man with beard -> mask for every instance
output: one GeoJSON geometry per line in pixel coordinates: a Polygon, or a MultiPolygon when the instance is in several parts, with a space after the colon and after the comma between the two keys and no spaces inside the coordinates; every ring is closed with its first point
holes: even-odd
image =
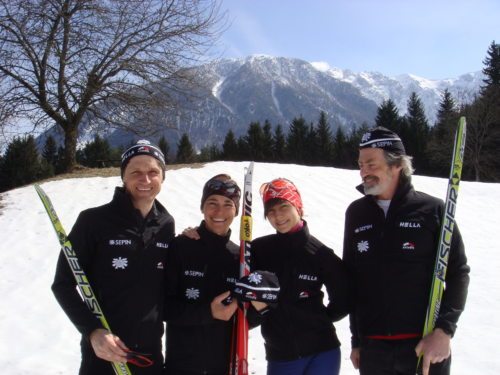
{"type": "Polygon", "coordinates": [[[346,212],[343,258],[354,279],[356,291],[354,296],[355,306],[350,316],[352,337],[351,360],[355,368],[360,370],[361,375],[415,374],[418,356],[423,355],[423,375],[449,374],[451,361],[450,341],[455,332],[458,319],[465,305],[469,280],[469,269],[460,232],[455,224],[451,245],[445,290],[435,328],[431,333],[424,337],[422,335],[430,291],[444,205],[442,201],[425,193],[415,191],[411,181],[413,170],[411,157],[406,154],[403,143],[397,134],[383,127],[376,127],[364,134],[359,147],[359,165],[362,184],[356,188],[365,196],[351,203],[346,212]]]}

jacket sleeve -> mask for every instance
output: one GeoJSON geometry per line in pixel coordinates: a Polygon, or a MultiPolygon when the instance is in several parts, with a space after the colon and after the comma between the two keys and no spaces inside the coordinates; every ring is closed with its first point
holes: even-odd
{"type": "Polygon", "coordinates": [[[352,240],[350,236],[351,232],[350,213],[350,209],[348,208],[345,215],[345,221],[343,245],[343,257],[342,257],[350,282],[350,311],[349,316],[351,336],[351,344],[353,349],[359,347],[360,343],[357,326],[355,297],[357,292],[356,289],[356,282],[354,268],[355,270],[354,257],[350,247],[352,240]]]}
{"type": "Polygon", "coordinates": [[[468,266],[463,241],[458,227],[455,222],[450,249],[448,265],[445,281],[445,288],[438,318],[436,322],[436,328],[440,328],[447,333],[453,336],[456,330],[459,318],[464,309],[467,297],[470,267],[468,266]]]}
{"type": "Polygon", "coordinates": [[[174,239],[169,247],[167,254],[167,262],[165,272],[165,297],[164,320],[177,325],[200,325],[213,323],[216,321],[211,314],[210,302],[186,303],[184,297],[184,291],[181,290],[181,273],[183,269],[181,255],[182,249],[177,239],[174,239]]]}
{"type": "MultiPolygon", "coordinates": [[[[80,333],[86,337],[94,330],[98,328],[103,328],[98,318],[94,316],[85,303],[77,290],[77,284],[71,269],[65,256],[61,250],[58,260],[54,280],[52,286],[52,290],[59,304],[80,333]]],[[[92,256],[95,249],[95,241],[93,238],[91,230],[91,220],[82,212],[78,218],[72,230],[68,236],[78,260],[80,266],[86,274],[92,261],[92,256]]]]}
{"type": "Polygon", "coordinates": [[[343,262],[331,249],[324,247],[325,252],[325,256],[322,262],[322,267],[323,273],[322,277],[328,294],[328,299],[327,312],[332,321],[335,322],[345,317],[350,312],[350,297],[352,294],[350,291],[350,283],[346,266],[343,262]]]}

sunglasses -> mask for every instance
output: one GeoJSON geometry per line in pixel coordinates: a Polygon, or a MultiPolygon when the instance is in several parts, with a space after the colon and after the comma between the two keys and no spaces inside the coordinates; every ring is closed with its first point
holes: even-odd
{"type": "Polygon", "coordinates": [[[126,359],[127,357],[127,362],[139,367],[148,367],[154,364],[153,360],[148,357],[152,355],[150,354],[141,353],[129,350],[128,349],[126,359]]]}
{"type": "Polygon", "coordinates": [[[277,178],[279,179],[275,179],[270,182],[262,184],[260,188],[260,192],[261,196],[264,196],[269,190],[273,190],[277,192],[283,190],[287,189],[293,191],[297,191],[297,189],[295,185],[289,180],[284,178],[277,178]]]}
{"type": "Polygon", "coordinates": [[[227,196],[232,198],[233,197],[240,197],[240,189],[234,181],[230,180],[224,181],[214,179],[208,181],[205,185],[204,192],[211,193],[217,192],[221,195],[227,196]]]}

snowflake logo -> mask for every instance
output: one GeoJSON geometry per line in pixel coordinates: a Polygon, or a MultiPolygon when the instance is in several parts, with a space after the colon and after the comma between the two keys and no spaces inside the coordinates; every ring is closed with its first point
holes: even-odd
{"type": "Polygon", "coordinates": [[[360,241],[357,245],[357,250],[362,253],[363,252],[367,252],[369,249],[369,245],[368,241],[360,241]]]}
{"type": "Polygon", "coordinates": [[[363,143],[369,140],[371,135],[371,134],[372,133],[368,132],[364,134],[363,135],[361,141],[363,143]]]}
{"type": "Polygon", "coordinates": [[[200,293],[198,289],[192,288],[187,288],[185,294],[188,299],[198,299],[200,295],[200,293]]]}
{"type": "Polygon", "coordinates": [[[261,283],[262,281],[262,275],[255,273],[251,273],[248,277],[250,283],[253,283],[257,285],[261,283]]]}
{"type": "Polygon", "coordinates": [[[117,258],[113,258],[112,262],[112,266],[116,269],[125,269],[128,265],[128,259],[126,258],[119,257],[117,258]]]}

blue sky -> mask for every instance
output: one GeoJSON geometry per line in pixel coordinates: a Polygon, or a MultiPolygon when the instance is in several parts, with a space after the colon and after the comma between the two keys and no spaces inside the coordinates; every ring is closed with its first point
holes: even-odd
{"type": "Polygon", "coordinates": [[[430,79],[452,78],[465,73],[481,70],[488,47],[493,40],[500,44],[500,0],[275,0],[223,0],[222,9],[227,10],[230,23],[220,40],[219,45],[222,56],[238,58],[254,54],[300,58],[310,62],[323,61],[331,66],[356,71],[377,71],[390,76],[405,73],[410,73],[430,79]]]}

